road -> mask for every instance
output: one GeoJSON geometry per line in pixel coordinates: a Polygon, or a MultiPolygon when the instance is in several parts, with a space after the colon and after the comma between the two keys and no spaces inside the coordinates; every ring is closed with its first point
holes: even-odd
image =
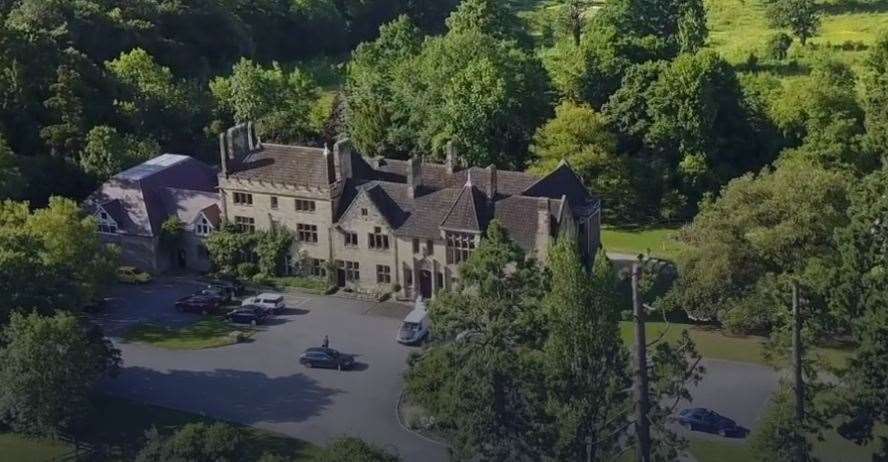
{"type": "Polygon", "coordinates": [[[170,325],[188,324],[190,316],[177,313],[171,307],[175,298],[191,292],[196,285],[177,282],[163,282],[134,289],[124,289],[113,309],[100,321],[122,352],[124,367],[117,379],[109,379],[102,385],[108,393],[142,402],[193,412],[274,431],[318,444],[325,444],[334,438],[345,435],[356,436],[379,445],[407,460],[447,461],[447,449],[404,430],[397,421],[395,407],[401,391],[407,356],[411,350],[393,341],[402,314],[379,315],[370,310],[371,304],[330,297],[287,297],[288,306],[294,308],[258,333],[251,342],[217,349],[174,351],[120,341],[119,336],[137,321],[150,320],[170,325]],[[305,348],[319,345],[324,335],[330,335],[331,347],[356,355],[358,366],[354,371],[304,369],[296,360],[305,348]]]}

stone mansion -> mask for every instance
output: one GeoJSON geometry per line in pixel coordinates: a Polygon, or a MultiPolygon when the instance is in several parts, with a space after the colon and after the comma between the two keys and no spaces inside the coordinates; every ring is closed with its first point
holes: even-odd
{"type": "Polygon", "coordinates": [[[451,148],[444,164],[365,157],[354,152],[347,141],[340,141],[331,149],[261,143],[251,124],[242,124],[220,134],[221,168],[216,171],[191,157],[166,154],[114,176],[85,202],[85,207],[99,219],[101,236],[121,247],[125,262],[158,273],[176,265],[204,271],[211,269],[203,239],[227,222],[248,231],[281,227],[290,230],[296,239],[285,264],[288,269],[298,265],[305,272],[324,277],[334,276],[338,285],[368,290],[401,287],[401,297],[430,297],[440,288],[448,288],[458,279],[458,265],[469,257],[492,219],[499,220],[528,255],[545,261],[548,246],[562,234],[576,237],[585,258],[592,260],[600,244],[600,201],[591,195],[567,163],[540,177],[527,173],[475,167],[461,168],[451,148]],[[176,253],[161,248],[159,234],[162,222],[174,214],[184,222],[187,236],[176,253]]]}

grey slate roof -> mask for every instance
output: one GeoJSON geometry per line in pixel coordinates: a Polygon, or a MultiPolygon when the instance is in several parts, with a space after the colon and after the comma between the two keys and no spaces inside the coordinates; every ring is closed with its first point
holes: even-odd
{"type": "Polygon", "coordinates": [[[488,212],[486,204],[487,198],[473,185],[467,183],[460,192],[456,199],[452,204],[444,218],[440,224],[441,228],[449,230],[481,232],[485,230],[488,222],[488,212]]]}
{"type": "Polygon", "coordinates": [[[229,174],[232,178],[261,181],[283,184],[299,185],[317,187],[328,187],[331,182],[330,177],[329,161],[324,157],[324,149],[311,147],[278,145],[265,143],[261,149],[246,156],[238,164],[233,164],[229,174]]]}
{"type": "Polygon", "coordinates": [[[106,209],[117,222],[120,233],[150,237],[158,235],[163,221],[170,215],[170,200],[168,188],[192,191],[196,194],[203,195],[207,193],[215,195],[218,179],[216,170],[199,161],[188,156],[165,154],[113,176],[84,201],[84,208],[93,213],[99,205],[106,209]]]}

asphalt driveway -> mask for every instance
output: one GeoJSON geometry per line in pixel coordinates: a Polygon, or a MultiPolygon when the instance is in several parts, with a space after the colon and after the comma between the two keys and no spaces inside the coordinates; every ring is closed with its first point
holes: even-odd
{"type": "Polygon", "coordinates": [[[408,460],[447,460],[446,449],[404,430],[397,421],[395,408],[402,388],[402,378],[410,348],[399,345],[393,339],[403,314],[409,309],[379,309],[378,305],[337,298],[287,295],[288,311],[260,329],[252,342],[214,349],[187,351],[164,350],[143,344],[121,342],[120,337],[130,326],[142,321],[152,321],[174,326],[187,324],[195,319],[192,315],[178,313],[172,307],[173,300],[198,288],[197,284],[184,280],[164,280],[145,286],[119,288],[109,312],[99,319],[122,352],[124,367],[119,376],[106,382],[103,387],[109,393],[139,401],[184,410],[267,429],[321,444],[341,435],[356,436],[380,445],[408,460]],[[357,368],[351,371],[307,369],[298,364],[298,355],[306,348],[320,345],[324,335],[329,335],[331,347],[356,355],[357,368]]]}

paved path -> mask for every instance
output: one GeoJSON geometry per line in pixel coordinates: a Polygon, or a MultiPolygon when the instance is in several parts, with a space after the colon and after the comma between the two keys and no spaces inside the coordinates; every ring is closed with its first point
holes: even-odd
{"type": "Polygon", "coordinates": [[[103,322],[122,353],[125,364],[119,377],[104,383],[104,389],[109,393],[143,402],[184,410],[271,430],[320,444],[342,435],[356,436],[380,445],[409,461],[442,461],[447,459],[445,449],[402,429],[396,419],[395,408],[401,389],[409,349],[392,340],[401,320],[393,315],[381,316],[368,311],[368,304],[330,297],[287,297],[288,306],[296,308],[261,330],[252,342],[222,348],[193,351],[171,351],[140,344],[121,343],[118,337],[128,326],[140,319],[151,318],[172,325],[187,322],[187,317],[172,310],[171,300],[192,290],[193,286],[181,283],[161,283],[144,287],[138,299],[120,300],[103,322]],[[297,363],[298,356],[305,348],[318,345],[325,334],[330,336],[332,347],[357,355],[358,367],[353,371],[306,369],[297,363]]]}

